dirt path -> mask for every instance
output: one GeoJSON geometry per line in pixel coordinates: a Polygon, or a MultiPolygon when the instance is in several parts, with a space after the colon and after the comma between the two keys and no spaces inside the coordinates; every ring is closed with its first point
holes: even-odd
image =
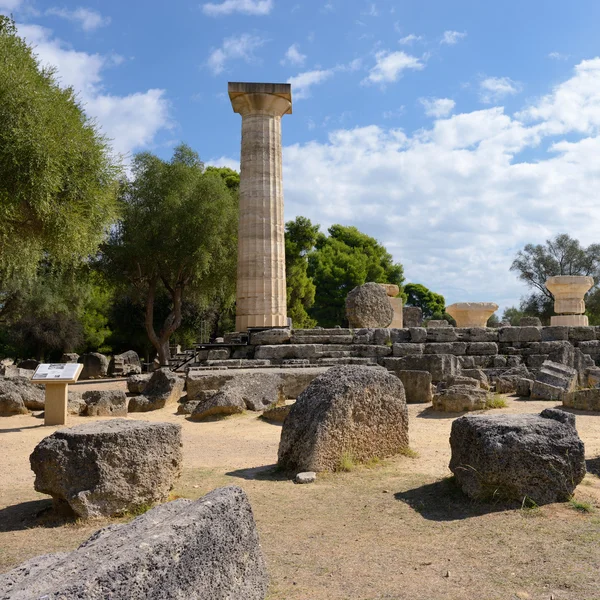
{"type": "MultiPolygon", "coordinates": [[[[270,599],[331,600],[335,599],[462,600],[528,599],[537,600],[600,600],[600,414],[577,414],[577,428],[586,445],[589,473],[576,492],[576,498],[596,506],[589,514],[576,511],[568,502],[532,510],[508,509],[473,504],[447,480],[450,454],[448,441],[452,418],[424,410],[422,405],[409,406],[411,448],[419,454],[416,458],[398,457],[372,468],[361,467],[351,472],[320,477],[315,485],[299,486],[281,478],[271,469],[276,460],[280,426],[265,423],[252,413],[213,422],[192,423],[168,410],[137,414],[136,419],[177,422],[183,426],[184,472],[174,494],[195,499],[219,485],[240,485],[251,499],[271,576],[270,599]]],[[[55,430],[33,415],[0,419],[0,572],[25,559],[40,553],[71,549],[108,521],[82,524],[54,520],[49,514],[47,497],[35,492],[28,457],[37,443],[55,430]]],[[[510,400],[508,408],[493,412],[537,413],[554,403],[510,400]]],[[[124,386],[123,382],[84,384],[96,387],[124,386]]],[[[89,418],[71,417],[70,425],[86,422],[89,418]]]]}

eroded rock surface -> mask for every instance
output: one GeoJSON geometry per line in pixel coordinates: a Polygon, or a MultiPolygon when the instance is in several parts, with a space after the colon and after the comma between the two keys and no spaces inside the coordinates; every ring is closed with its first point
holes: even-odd
{"type": "Polygon", "coordinates": [[[3,598],[14,600],[84,598],[88,600],[178,600],[185,598],[200,600],[263,600],[267,593],[268,575],[249,501],[240,487],[218,488],[197,501],[181,499],[156,507],[129,523],[109,526],[95,533],[74,552],[39,556],[0,576],[0,589],[4,591],[3,598]]]}
{"type": "Polygon", "coordinates": [[[181,436],[181,426],[169,423],[156,423],[124,419],[104,420],[68,428],[64,428],[45,438],[37,445],[30,457],[31,467],[36,476],[35,491],[51,495],[59,509],[67,505],[73,512],[83,518],[88,518],[113,515],[145,505],[165,501],[181,471],[182,465],[181,436]]]}
{"type": "Polygon", "coordinates": [[[485,500],[502,499],[520,502],[527,498],[540,505],[552,502],[568,500],[585,475],[584,445],[577,433],[574,416],[561,410],[546,409],[539,415],[469,415],[455,420],[452,425],[450,440],[452,452],[450,467],[463,491],[472,498],[485,500]]]}
{"type": "Polygon", "coordinates": [[[332,471],[338,468],[344,455],[351,457],[353,461],[362,462],[375,457],[381,458],[397,454],[408,447],[408,415],[403,385],[398,378],[384,370],[361,366],[333,367],[326,373],[316,378],[298,398],[283,424],[278,454],[278,465],[284,469],[295,473],[303,471],[332,471]]]}

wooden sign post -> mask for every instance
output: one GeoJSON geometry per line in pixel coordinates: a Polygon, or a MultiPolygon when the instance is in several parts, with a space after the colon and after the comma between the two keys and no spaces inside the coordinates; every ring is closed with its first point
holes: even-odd
{"type": "Polygon", "coordinates": [[[37,368],[32,378],[32,383],[45,383],[45,425],[65,425],[67,421],[68,393],[68,384],[76,382],[83,368],[83,364],[77,363],[58,363],[54,364],[40,364],[37,368]]]}

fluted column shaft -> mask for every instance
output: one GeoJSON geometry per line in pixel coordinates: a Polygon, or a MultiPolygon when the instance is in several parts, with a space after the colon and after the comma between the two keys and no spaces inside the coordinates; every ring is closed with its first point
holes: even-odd
{"type": "Polygon", "coordinates": [[[238,244],[236,331],[245,331],[250,327],[280,327],[287,325],[284,225],[284,211],[282,173],[281,118],[291,107],[290,101],[279,96],[269,94],[253,93],[237,97],[232,101],[235,111],[242,115],[241,169],[238,244]]]}

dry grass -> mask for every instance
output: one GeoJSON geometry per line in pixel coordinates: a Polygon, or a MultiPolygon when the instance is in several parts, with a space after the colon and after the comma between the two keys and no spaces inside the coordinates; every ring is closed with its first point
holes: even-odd
{"type": "MultiPolygon", "coordinates": [[[[462,494],[447,470],[449,455],[448,438],[453,416],[430,414],[418,405],[409,405],[412,453],[356,467],[348,471],[318,477],[316,484],[297,486],[274,470],[280,427],[266,423],[251,414],[216,422],[193,423],[164,411],[140,414],[137,418],[181,423],[184,429],[184,471],[173,495],[194,499],[221,485],[240,485],[250,498],[271,578],[268,600],[501,600],[517,598],[569,600],[599,600],[600,520],[597,510],[582,512],[573,505],[600,505],[600,458],[600,432],[597,425],[598,415],[578,415],[577,424],[589,457],[590,472],[572,501],[539,507],[529,504],[510,506],[472,502],[462,494]]],[[[124,519],[86,523],[53,516],[49,499],[33,491],[27,457],[37,442],[51,431],[30,428],[32,418],[14,417],[0,423],[11,432],[0,432],[0,451],[4,459],[0,495],[0,572],[38,554],[73,549],[101,526],[124,519]]],[[[508,401],[507,411],[539,413],[549,403],[508,401]]]]}

